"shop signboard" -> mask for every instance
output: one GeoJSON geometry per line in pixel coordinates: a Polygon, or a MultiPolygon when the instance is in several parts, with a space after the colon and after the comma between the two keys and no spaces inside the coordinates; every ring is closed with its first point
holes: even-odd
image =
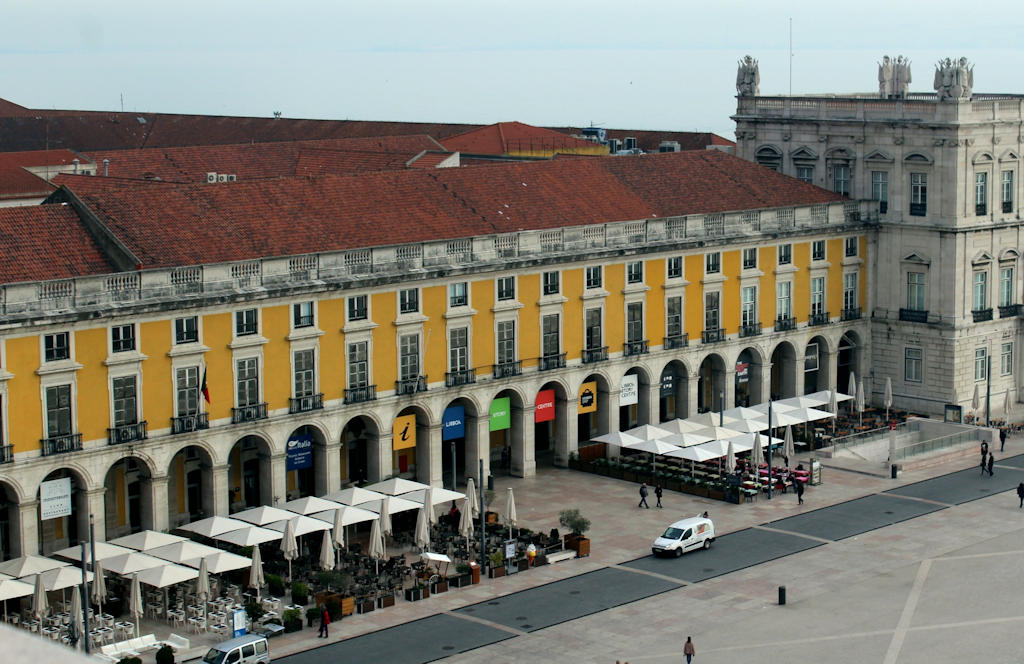
{"type": "Polygon", "coordinates": [[[453,440],[465,437],[465,406],[457,405],[446,408],[443,414],[442,435],[442,440],[453,440]]]}
{"type": "Polygon", "coordinates": [[[628,374],[623,376],[620,388],[620,406],[633,405],[638,403],[638,378],[636,374],[628,374]]]}
{"type": "Polygon", "coordinates": [[[40,484],[40,519],[45,520],[69,516],[72,512],[71,489],[71,478],[61,478],[56,480],[45,481],[40,484]]]}
{"type": "Polygon", "coordinates": [[[749,362],[736,362],[736,381],[739,383],[743,383],[748,382],[749,376],[749,362]]]}
{"type": "Polygon", "coordinates": [[[286,471],[296,470],[308,468],[312,466],[312,460],[313,441],[311,436],[307,435],[292,437],[287,441],[286,448],[286,471]]]}
{"type": "Polygon", "coordinates": [[[492,401],[490,406],[489,431],[496,431],[509,429],[511,427],[510,404],[510,397],[496,398],[492,401]]]}
{"type": "Polygon", "coordinates": [[[555,419],[555,391],[552,389],[538,391],[535,403],[535,423],[551,421],[555,419]]]}
{"type": "Polygon", "coordinates": [[[397,451],[402,449],[415,448],[416,444],[416,418],[415,413],[398,417],[394,420],[393,433],[393,450],[397,451]]]}
{"type": "Polygon", "coordinates": [[[590,381],[582,384],[580,388],[578,399],[578,413],[581,414],[596,412],[597,408],[597,385],[596,381],[590,381]]]}
{"type": "Polygon", "coordinates": [[[675,374],[670,371],[661,374],[660,393],[661,397],[669,397],[674,395],[675,389],[675,374]]]}
{"type": "Polygon", "coordinates": [[[246,634],[246,611],[243,609],[237,609],[232,612],[232,631],[233,637],[239,637],[246,634]]]}

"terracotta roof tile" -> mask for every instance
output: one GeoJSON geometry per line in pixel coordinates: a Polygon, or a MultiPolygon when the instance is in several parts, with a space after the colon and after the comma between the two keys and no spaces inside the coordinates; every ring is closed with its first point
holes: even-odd
{"type": "Polygon", "coordinates": [[[0,153],[0,199],[20,198],[49,195],[54,188],[44,179],[25,169],[28,167],[59,166],[70,165],[77,155],[69,150],[58,149],[56,150],[29,151],[0,153]]]}
{"type": "Polygon", "coordinates": [[[511,154],[516,152],[540,150],[554,152],[568,152],[574,149],[592,150],[595,146],[592,142],[578,139],[561,132],[516,122],[501,122],[443,139],[443,145],[448,150],[474,154],[495,155],[511,154]]]}
{"type": "Polygon", "coordinates": [[[112,273],[115,269],[104,257],[72,208],[64,205],[38,205],[34,206],[0,208],[0,253],[4,258],[0,263],[0,283],[68,278],[87,275],[112,273]]]}

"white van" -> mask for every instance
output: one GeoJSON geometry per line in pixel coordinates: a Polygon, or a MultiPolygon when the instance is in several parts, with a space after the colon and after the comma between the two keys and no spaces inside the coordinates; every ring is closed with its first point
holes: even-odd
{"type": "Polygon", "coordinates": [[[670,525],[662,535],[655,540],[652,546],[652,553],[656,555],[671,553],[677,557],[688,551],[699,548],[708,549],[715,538],[714,524],[710,519],[702,517],[693,517],[680,520],[670,525]]]}
{"type": "Polygon", "coordinates": [[[254,634],[247,634],[215,645],[208,651],[202,660],[203,664],[269,664],[270,660],[268,642],[265,636],[254,634]]]}

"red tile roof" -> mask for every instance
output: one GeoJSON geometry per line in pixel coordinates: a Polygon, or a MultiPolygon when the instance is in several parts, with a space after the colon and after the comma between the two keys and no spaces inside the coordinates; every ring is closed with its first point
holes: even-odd
{"type": "Polygon", "coordinates": [[[52,150],[0,153],[0,199],[44,197],[53,191],[53,187],[44,179],[24,169],[27,167],[57,166],[70,165],[77,155],[67,150],[57,149],[52,150]]]}
{"type": "Polygon", "coordinates": [[[410,170],[359,175],[272,179],[221,186],[128,182],[114,178],[61,176],[60,180],[107,223],[112,232],[148,267],[163,267],[347,249],[593,223],[808,204],[843,200],[835,194],[718,151],[694,151],[619,158],[511,163],[485,168],[410,170]]]}
{"type": "Polygon", "coordinates": [[[516,122],[501,122],[443,139],[443,145],[448,150],[475,154],[502,155],[526,151],[537,151],[564,152],[576,149],[593,149],[594,144],[588,141],[574,138],[561,132],[516,122]]]}
{"type": "Polygon", "coordinates": [[[0,98],[0,116],[8,116],[23,115],[29,113],[29,109],[4,99],[0,98]]]}
{"type": "Polygon", "coordinates": [[[106,259],[71,207],[63,205],[38,205],[34,206],[0,208],[0,264],[0,283],[58,279],[115,272],[114,268],[106,259]]]}
{"type": "MultiPolygon", "coordinates": [[[[647,130],[615,129],[606,129],[607,139],[617,139],[624,144],[625,138],[630,137],[636,138],[638,147],[646,152],[658,152],[659,146],[662,141],[671,141],[678,142],[682,150],[702,150],[712,145],[721,146],[735,146],[735,142],[710,132],[690,132],[647,130]]],[[[583,127],[561,127],[552,129],[579,136],[583,127]]]]}

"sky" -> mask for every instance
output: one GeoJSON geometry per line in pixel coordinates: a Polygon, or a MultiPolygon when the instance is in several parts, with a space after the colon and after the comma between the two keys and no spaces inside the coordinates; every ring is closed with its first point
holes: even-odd
{"type": "Polygon", "coordinates": [[[748,53],[760,61],[761,94],[815,94],[877,91],[877,63],[884,54],[910,57],[914,79],[910,91],[931,92],[935,61],[965,55],[975,66],[975,91],[1024,93],[1024,52],[1019,46],[1017,3],[979,0],[968,4],[946,0],[861,0],[848,6],[817,1],[569,0],[289,0],[285,2],[222,0],[161,2],[109,0],[0,0],[0,97],[30,108],[134,111],[270,117],[277,110],[285,117],[487,124],[512,120],[544,126],[585,125],[619,128],[714,132],[732,139],[736,62],[748,53]]]}

